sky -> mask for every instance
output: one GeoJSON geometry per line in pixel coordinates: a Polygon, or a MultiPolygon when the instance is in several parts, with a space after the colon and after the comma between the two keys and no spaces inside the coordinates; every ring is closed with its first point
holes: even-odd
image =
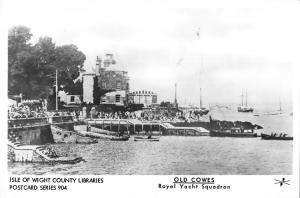
{"type": "Polygon", "coordinates": [[[34,36],[31,42],[35,43],[41,36],[51,36],[57,45],[74,44],[86,55],[85,68],[90,72],[95,65],[96,56],[102,56],[106,53],[114,53],[119,64],[128,71],[130,78],[130,91],[147,90],[157,92],[159,101],[165,100],[174,101],[174,86],[176,82],[179,103],[183,105],[199,105],[199,94],[201,86],[204,105],[219,103],[240,103],[242,92],[247,92],[249,103],[253,106],[257,104],[278,104],[280,100],[285,105],[292,105],[292,89],[295,61],[299,52],[300,19],[299,14],[300,2],[296,0],[226,1],[160,1],[114,0],[110,1],[90,0],[83,1],[31,0],[22,1],[8,0],[3,3],[6,20],[8,28],[18,25],[24,25],[30,28],[34,36]]]}

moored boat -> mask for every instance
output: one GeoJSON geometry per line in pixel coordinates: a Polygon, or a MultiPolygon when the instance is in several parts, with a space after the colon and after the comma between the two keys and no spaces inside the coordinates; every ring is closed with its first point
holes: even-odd
{"type": "Polygon", "coordinates": [[[134,141],[159,141],[159,138],[147,137],[134,137],[134,141]]]}
{"type": "Polygon", "coordinates": [[[255,110],[253,108],[245,106],[239,106],[238,108],[238,112],[252,112],[255,110]]]}
{"type": "Polygon", "coordinates": [[[85,160],[81,157],[74,157],[76,158],[68,157],[59,157],[53,160],[49,160],[48,163],[53,163],[68,164],[74,164],[82,162],[82,161],[85,162],[85,160]]]}
{"type": "Polygon", "coordinates": [[[238,112],[245,112],[243,113],[248,112],[252,112],[255,110],[251,107],[247,106],[247,92],[246,94],[246,98],[245,107],[244,105],[244,101],[243,100],[244,96],[243,92],[241,98],[242,96],[242,102],[241,106],[240,106],[237,108],[238,112]]]}
{"type": "Polygon", "coordinates": [[[120,137],[117,136],[110,138],[110,140],[115,141],[128,141],[130,137],[131,136],[125,135],[124,136],[120,136],[120,137]]]}
{"type": "Polygon", "coordinates": [[[261,136],[262,139],[267,140],[293,140],[293,137],[281,136],[277,136],[265,134],[262,133],[261,136]]]}
{"type": "Polygon", "coordinates": [[[248,138],[257,137],[257,133],[254,133],[253,129],[249,129],[235,128],[230,128],[232,129],[224,130],[211,130],[210,132],[210,136],[215,137],[243,137],[248,138]]]}

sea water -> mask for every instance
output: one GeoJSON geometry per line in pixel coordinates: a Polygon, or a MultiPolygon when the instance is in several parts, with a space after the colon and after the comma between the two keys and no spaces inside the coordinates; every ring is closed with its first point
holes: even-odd
{"type": "MultiPolygon", "coordinates": [[[[185,136],[161,136],[159,142],[135,142],[132,137],[127,141],[122,142],[116,141],[99,140],[98,144],[54,144],[53,147],[62,155],[79,155],[87,161],[76,164],[57,164],[53,165],[36,163],[14,163],[8,162],[9,172],[13,174],[37,174],[88,175],[114,174],[121,175],[176,175],[180,174],[185,175],[226,175],[230,174],[237,175],[269,175],[292,174],[292,162],[293,141],[263,140],[259,138],[245,138],[213,137],[205,136],[199,137],[185,136]]],[[[250,121],[254,124],[258,124],[264,127],[259,133],[284,132],[292,137],[292,117],[289,111],[282,112],[282,114],[271,114],[263,111],[251,113],[239,113],[234,109],[214,110],[211,113],[214,119],[250,121]]]]}

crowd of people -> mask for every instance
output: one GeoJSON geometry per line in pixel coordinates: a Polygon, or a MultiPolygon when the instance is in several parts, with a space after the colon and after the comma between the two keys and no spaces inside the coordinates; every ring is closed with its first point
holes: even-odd
{"type": "Polygon", "coordinates": [[[276,136],[279,134],[275,133],[271,133],[272,138],[273,137],[286,137],[288,135],[285,133],[280,133],[279,136],[276,136]]]}
{"type": "Polygon", "coordinates": [[[46,112],[40,107],[35,107],[33,111],[33,108],[27,105],[19,104],[21,105],[17,105],[19,106],[13,105],[9,106],[8,113],[8,118],[10,119],[27,118],[45,117],[46,112]]]}
{"type": "Polygon", "coordinates": [[[30,118],[40,118],[44,117],[63,116],[70,116],[68,115],[76,116],[76,113],[73,111],[47,111],[47,110],[43,108],[38,106],[34,107],[27,105],[19,104],[21,105],[13,105],[9,106],[8,113],[8,119],[30,118]]]}
{"type": "Polygon", "coordinates": [[[98,112],[94,110],[95,111],[91,111],[91,118],[112,119],[136,119],[142,121],[164,121],[169,122],[167,121],[174,122],[188,122],[199,121],[203,120],[203,116],[194,111],[185,111],[187,112],[179,111],[157,110],[154,111],[150,110],[142,110],[131,112],[127,111],[123,112],[120,111],[116,112],[104,112],[100,111],[98,112]]]}
{"type": "Polygon", "coordinates": [[[87,118],[116,119],[134,119],[142,121],[149,121],[182,122],[186,122],[203,121],[203,116],[196,111],[192,110],[188,111],[184,111],[161,109],[154,109],[156,110],[148,109],[135,111],[131,112],[127,111],[112,111],[108,112],[102,111],[97,111],[93,106],[88,113],[85,107],[80,110],[75,110],[53,111],[48,111],[42,106],[36,105],[32,106],[30,105],[20,104],[18,105],[11,105],[8,110],[8,119],[31,118],[38,118],[58,116],[73,116],[74,120],[77,121],[87,118]]]}

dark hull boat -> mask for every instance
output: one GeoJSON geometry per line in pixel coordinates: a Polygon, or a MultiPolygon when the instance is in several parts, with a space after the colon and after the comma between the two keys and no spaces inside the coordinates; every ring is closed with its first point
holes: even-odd
{"type": "Polygon", "coordinates": [[[49,163],[53,163],[68,164],[75,164],[83,161],[84,163],[85,161],[82,157],[72,158],[71,157],[65,158],[61,157],[59,158],[58,158],[52,161],[49,161],[49,163]]]}
{"type": "Polygon", "coordinates": [[[210,136],[215,137],[248,137],[246,138],[253,137],[257,137],[257,133],[236,133],[226,132],[214,131],[210,131],[210,136]]]}
{"type": "Polygon", "coordinates": [[[210,136],[215,137],[230,137],[247,138],[253,138],[257,137],[257,133],[249,132],[237,132],[233,130],[226,131],[222,131],[212,130],[210,132],[210,136]]]}
{"type": "Polygon", "coordinates": [[[159,138],[154,138],[150,137],[152,138],[146,137],[134,137],[134,141],[159,141],[159,138]]]}
{"type": "Polygon", "coordinates": [[[282,137],[278,136],[273,136],[265,134],[262,133],[261,136],[262,139],[267,140],[293,140],[293,137],[286,137],[280,136],[282,137]]]}
{"type": "Polygon", "coordinates": [[[249,112],[253,112],[255,110],[253,108],[249,107],[238,107],[238,112],[245,112],[245,113],[249,112]]]}
{"type": "Polygon", "coordinates": [[[130,137],[131,136],[129,136],[125,135],[127,136],[123,136],[117,137],[118,136],[110,138],[111,141],[128,141],[130,137]]]}

